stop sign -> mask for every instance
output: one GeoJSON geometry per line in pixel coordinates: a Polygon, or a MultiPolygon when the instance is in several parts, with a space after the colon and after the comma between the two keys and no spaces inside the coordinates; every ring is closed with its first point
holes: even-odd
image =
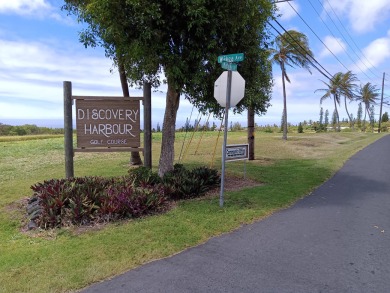
{"type": "MultiPolygon", "coordinates": [[[[241,75],[236,71],[232,71],[231,93],[230,106],[235,107],[240,101],[244,97],[245,89],[245,81],[241,75]]],[[[214,87],[214,96],[217,101],[222,107],[226,107],[227,83],[228,75],[228,71],[224,71],[215,82],[214,87]]]]}

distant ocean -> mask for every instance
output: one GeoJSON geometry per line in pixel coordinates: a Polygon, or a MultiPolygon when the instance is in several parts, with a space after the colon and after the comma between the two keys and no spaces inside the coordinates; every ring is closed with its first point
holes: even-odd
{"type": "MultiPolygon", "coordinates": [[[[64,121],[61,119],[4,119],[0,118],[0,123],[16,126],[28,124],[32,124],[38,126],[38,127],[59,128],[64,128],[64,121]]],[[[185,121],[182,121],[178,119],[176,125],[176,127],[182,127],[185,123],[185,121]]],[[[153,122],[152,127],[156,128],[157,126],[157,122],[153,122]]],[[[76,124],[75,119],[73,123],[73,128],[75,129],[76,128],[76,124]]],[[[143,127],[143,122],[141,118],[141,130],[143,127]]],[[[159,123],[162,128],[162,122],[159,122],[159,123]]]]}
{"type": "MultiPolygon", "coordinates": [[[[16,126],[20,125],[31,124],[35,125],[39,127],[60,128],[64,128],[64,123],[63,119],[4,119],[0,118],[0,123],[16,126]]],[[[179,118],[183,118],[178,116],[176,123],[176,128],[184,127],[186,120],[179,118]]],[[[246,117],[240,117],[240,120],[236,120],[232,119],[232,123],[239,121],[243,127],[246,127],[246,120],[245,122],[246,117]]],[[[152,128],[156,128],[158,122],[161,128],[162,126],[162,121],[152,121],[152,128]]],[[[210,126],[214,121],[219,127],[220,121],[210,119],[209,122],[210,126]]],[[[73,128],[76,129],[76,124],[75,119],[73,123],[73,128]]],[[[143,127],[143,121],[141,118],[141,130],[143,127]]],[[[191,124],[193,124],[195,118],[192,118],[191,124]]],[[[206,121],[201,121],[202,126],[206,121]]],[[[263,125],[266,123],[262,123],[259,125],[263,125]]]]}

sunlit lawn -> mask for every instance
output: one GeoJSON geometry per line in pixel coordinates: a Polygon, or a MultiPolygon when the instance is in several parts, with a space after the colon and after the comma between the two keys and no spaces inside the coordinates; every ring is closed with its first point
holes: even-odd
{"type": "MultiPolygon", "coordinates": [[[[19,208],[21,200],[31,195],[30,185],[51,178],[65,177],[63,137],[0,138],[0,292],[65,292],[81,288],[95,282],[123,272],[151,260],[171,255],[184,249],[201,243],[213,236],[233,230],[244,224],[263,218],[276,210],[290,205],[327,179],[353,154],[384,134],[349,133],[289,134],[289,141],[282,141],[280,133],[256,133],[256,160],[248,162],[228,162],[226,168],[227,172],[236,176],[246,176],[264,184],[238,191],[225,193],[225,208],[219,208],[218,196],[178,203],[176,207],[165,214],[137,220],[133,220],[82,231],[72,228],[44,232],[22,233],[21,229],[24,218],[23,210],[19,208]]],[[[221,156],[222,134],[217,142],[218,132],[196,133],[191,141],[191,133],[178,133],[175,148],[175,160],[188,166],[203,165],[221,168],[221,156]]],[[[75,176],[118,176],[126,174],[129,167],[129,154],[119,153],[75,153],[75,176]]],[[[153,134],[153,166],[157,167],[161,138],[161,134],[153,134]]],[[[228,144],[246,143],[246,132],[229,132],[228,144]]]]}

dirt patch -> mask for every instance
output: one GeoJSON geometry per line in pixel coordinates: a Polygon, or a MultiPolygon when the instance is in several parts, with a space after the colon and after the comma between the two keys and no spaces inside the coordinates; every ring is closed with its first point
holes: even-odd
{"type": "Polygon", "coordinates": [[[259,186],[263,185],[263,184],[257,181],[247,178],[240,177],[234,176],[228,175],[230,176],[226,176],[225,181],[225,190],[230,191],[236,191],[240,190],[244,188],[251,187],[259,186]]]}

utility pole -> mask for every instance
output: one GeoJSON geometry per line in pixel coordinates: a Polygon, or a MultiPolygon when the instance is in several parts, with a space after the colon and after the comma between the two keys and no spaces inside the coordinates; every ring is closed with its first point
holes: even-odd
{"type": "Polygon", "coordinates": [[[382,132],[381,131],[381,127],[382,113],[383,100],[384,94],[384,85],[385,75],[385,71],[383,74],[382,86],[381,99],[380,109],[379,120],[379,124],[378,133],[382,132]]]}

